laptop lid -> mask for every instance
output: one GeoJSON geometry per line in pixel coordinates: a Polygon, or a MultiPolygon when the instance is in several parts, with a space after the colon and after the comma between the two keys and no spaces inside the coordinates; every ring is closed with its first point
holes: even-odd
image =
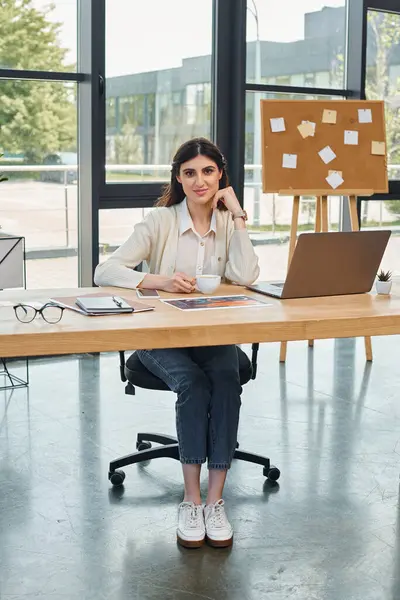
{"type": "Polygon", "coordinates": [[[364,293],[370,291],[377,273],[391,233],[386,229],[376,231],[340,232],[332,232],[309,234],[301,234],[298,239],[283,289],[281,298],[295,298],[342,295],[364,293]]]}

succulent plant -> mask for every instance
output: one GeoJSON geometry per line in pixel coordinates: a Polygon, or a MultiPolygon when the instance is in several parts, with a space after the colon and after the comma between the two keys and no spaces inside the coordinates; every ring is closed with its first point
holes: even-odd
{"type": "Polygon", "coordinates": [[[391,271],[386,271],[386,272],[381,269],[378,274],[376,278],[380,281],[386,282],[391,280],[391,275],[392,275],[391,271]]]}

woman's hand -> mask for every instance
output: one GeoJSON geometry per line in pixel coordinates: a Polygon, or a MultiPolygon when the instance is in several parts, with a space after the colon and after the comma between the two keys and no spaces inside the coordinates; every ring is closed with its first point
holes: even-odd
{"type": "Polygon", "coordinates": [[[214,197],[213,202],[213,209],[217,208],[218,201],[221,201],[232,214],[234,215],[241,212],[242,209],[234,191],[232,187],[228,187],[223,189],[218,190],[214,197]]]}
{"type": "Polygon", "coordinates": [[[188,276],[184,273],[178,272],[173,275],[173,277],[168,279],[162,288],[165,291],[173,293],[192,293],[195,289],[195,279],[188,276]]]}

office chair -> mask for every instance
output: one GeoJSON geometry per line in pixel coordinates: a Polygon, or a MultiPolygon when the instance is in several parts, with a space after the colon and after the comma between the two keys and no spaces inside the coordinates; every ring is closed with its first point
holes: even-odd
{"type": "MultiPolygon", "coordinates": [[[[122,485],[126,474],[119,468],[129,465],[162,457],[168,457],[179,461],[179,453],[178,440],[168,435],[153,433],[138,433],[136,445],[137,452],[118,458],[110,462],[108,477],[113,487],[122,485]],[[152,443],[160,444],[153,448],[152,443]]],[[[120,350],[120,375],[122,382],[127,382],[125,389],[126,394],[135,395],[135,387],[163,391],[169,391],[168,386],[160,379],[147,370],[134,351],[125,363],[125,353],[120,350]]],[[[280,476],[280,469],[270,464],[269,458],[239,450],[239,444],[237,444],[234,458],[263,466],[263,475],[270,481],[276,482],[280,476]]],[[[255,379],[257,368],[257,356],[259,347],[258,343],[252,345],[252,357],[251,361],[244,351],[237,347],[239,366],[240,381],[242,386],[251,379],[255,379]]]]}

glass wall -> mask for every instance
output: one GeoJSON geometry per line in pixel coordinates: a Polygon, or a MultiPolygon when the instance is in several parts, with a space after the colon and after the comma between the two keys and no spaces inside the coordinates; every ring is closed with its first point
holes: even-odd
{"type": "Polygon", "coordinates": [[[385,100],[385,107],[388,171],[389,179],[400,180],[400,14],[369,10],[367,24],[367,57],[366,80],[366,98],[373,100],[385,100]]]}
{"type": "Polygon", "coordinates": [[[168,2],[129,0],[106,0],[106,144],[107,182],[147,182],[164,180],[168,177],[170,160],[181,142],[196,136],[211,136],[211,64],[212,42],[212,0],[202,0],[200,9],[198,0],[172,0],[168,2]],[[151,29],[146,25],[151,22],[151,29]]]}
{"type": "Polygon", "coordinates": [[[77,0],[60,0],[52,3],[42,0],[10,3],[1,15],[0,32],[0,68],[16,69],[15,79],[0,79],[0,171],[9,179],[1,184],[0,225],[3,233],[25,236],[27,286],[31,288],[76,286],[78,282],[77,257],[77,194],[78,172],[77,137],[77,82],[67,81],[51,81],[49,75],[52,71],[66,72],[66,79],[76,77],[77,31],[77,0]],[[26,77],[31,69],[39,71],[35,81],[19,78],[19,73],[26,77]]]}
{"type": "MultiPolygon", "coordinates": [[[[385,100],[385,110],[388,174],[389,180],[400,180],[400,14],[369,10],[367,20],[367,56],[366,79],[366,98],[373,100],[385,100]]],[[[379,201],[363,201],[361,208],[361,223],[363,228],[380,228],[391,229],[392,235],[382,265],[385,270],[392,270],[395,274],[400,275],[400,197],[379,201]]]]}
{"type": "Polygon", "coordinates": [[[0,226],[3,232],[25,237],[27,286],[32,288],[64,286],[76,286],[78,282],[77,259],[77,194],[78,172],[77,137],[77,84],[72,81],[51,81],[48,76],[53,72],[66,73],[65,79],[76,77],[77,39],[77,0],[60,0],[50,3],[46,0],[33,0],[29,2],[9,3],[1,15],[0,32],[0,68],[16,69],[15,79],[0,79],[0,170],[9,179],[1,184],[0,226]],[[29,70],[39,71],[34,81],[19,78],[18,74],[29,75],[29,70]]]}
{"type": "Polygon", "coordinates": [[[9,180],[1,184],[0,224],[3,232],[25,236],[27,285],[32,288],[70,285],[77,286],[77,185],[78,181],[76,84],[72,83],[11,80],[0,80],[0,119],[3,124],[1,130],[1,148],[4,155],[0,165],[0,170],[9,180]]]}

